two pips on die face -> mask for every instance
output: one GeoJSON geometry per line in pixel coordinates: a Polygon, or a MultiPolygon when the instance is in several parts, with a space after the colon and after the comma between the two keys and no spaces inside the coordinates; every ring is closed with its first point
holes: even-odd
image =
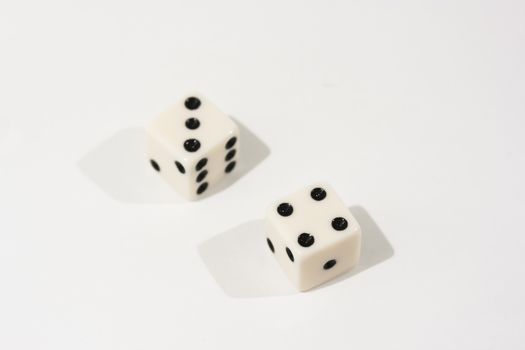
{"type": "MultiPolygon", "coordinates": [[[[163,178],[188,199],[195,199],[207,189],[209,185],[222,179],[224,175],[233,171],[236,166],[236,157],[238,151],[238,128],[231,118],[221,112],[210,102],[196,95],[192,95],[170,110],[164,113],[152,123],[152,135],[159,139],[161,146],[152,147],[157,151],[170,154],[173,158],[172,162],[180,174],[195,174],[196,190],[190,190],[194,185],[174,179],[170,174],[165,173],[163,178]],[[225,164],[221,170],[215,168],[220,166],[219,160],[214,160],[222,152],[225,164]],[[203,148],[202,140],[206,141],[207,147],[203,154],[203,148]],[[182,145],[182,149],[176,146],[179,141],[182,145]],[[210,178],[209,173],[215,174],[210,178]]],[[[152,157],[149,162],[157,172],[161,172],[161,168],[158,162],[152,157]]]]}

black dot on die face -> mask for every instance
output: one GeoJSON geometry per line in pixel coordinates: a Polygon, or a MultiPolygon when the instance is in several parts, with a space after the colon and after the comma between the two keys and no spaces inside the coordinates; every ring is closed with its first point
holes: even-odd
{"type": "Polygon", "coordinates": [[[298,237],[298,239],[297,240],[299,245],[303,247],[309,247],[313,245],[315,241],[315,240],[314,236],[308,233],[301,233],[298,237]]]}
{"type": "Polygon", "coordinates": [[[225,171],[226,173],[230,173],[235,168],[236,164],[236,163],[237,162],[233,161],[231,162],[226,166],[225,171]]]}
{"type": "Polygon", "coordinates": [[[195,171],[200,171],[201,169],[205,167],[208,161],[208,159],[206,158],[201,159],[197,164],[195,168],[197,170],[195,171]]]}
{"type": "Polygon", "coordinates": [[[322,188],[316,187],[318,188],[314,188],[311,192],[311,198],[317,201],[320,201],[326,198],[326,191],[322,188]]]}
{"type": "Polygon", "coordinates": [[[293,263],[294,261],[294,256],[290,249],[287,246],[286,248],[286,252],[289,258],[293,263]]]}
{"type": "Polygon", "coordinates": [[[156,161],[152,159],[150,159],[150,163],[153,168],[158,172],[160,172],[160,167],[156,161]]]}
{"type": "Polygon", "coordinates": [[[196,118],[188,118],[185,123],[186,127],[191,130],[193,130],[197,129],[200,125],[200,121],[196,118]]]}
{"type": "Polygon", "coordinates": [[[273,254],[275,251],[273,244],[269,238],[266,239],[266,240],[269,247],[273,254]]]}
{"type": "Polygon", "coordinates": [[[198,188],[196,193],[199,195],[203,193],[208,188],[208,184],[209,183],[205,182],[201,184],[198,188]]]}
{"type": "Polygon", "coordinates": [[[184,142],[184,148],[189,152],[196,152],[200,147],[201,146],[199,141],[196,139],[189,139],[184,142]]]}
{"type": "Polygon", "coordinates": [[[180,173],[183,174],[185,173],[185,169],[183,165],[180,162],[176,161],[175,160],[175,164],[180,173]]]}
{"type": "Polygon", "coordinates": [[[236,151],[237,150],[234,149],[230,150],[227,154],[225,158],[225,161],[229,161],[233,158],[235,157],[236,151]]]}
{"type": "Polygon", "coordinates": [[[226,149],[228,149],[232,148],[235,144],[237,140],[237,138],[235,137],[231,137],[233,138],[230,138],[227,142],[225,146],[226,149]]]}
{"type": "Polygon", "coordinates": [[[201,104],[201,101],[196,97],[191,96],[193,97],[188,97],[185,101],[185,107],[190,110],[195,110],[199,108],[201,104]]]}
{"type": "Polygon", "coordinates": [[[208,172],[207,170],[204,170],[200,173],[199,173],[196,179],[197,184],[198,183],[205,179],[206,175],[207,177],[208,172]]]}
{"type": "Polygon", "coordinates": [[[337,217],[332,220],[332,226],[335,230],[340,231],[344,230],[348,227],[348,223],[346,219],[342,217],[337,217]]]}
{"type": "Polygon", "coordinates": [[[292,215],[293,211],[294,210],[292,205],[288,203],[281,203],[277,208],[277,210],[278,214],[284,217],[288,217],[288,216],[292,215]]]}
{"type": "Polygon", "coordinates": [[[323,269],[328,270],[334,267],[336,264],[337,263],[335,259],[333,259],[328,261],[323,265],[323,269]]]}

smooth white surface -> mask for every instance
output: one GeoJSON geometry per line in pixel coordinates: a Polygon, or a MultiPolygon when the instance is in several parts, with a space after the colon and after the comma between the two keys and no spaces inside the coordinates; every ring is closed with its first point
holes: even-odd
{"type": "MultiPolygon", "coordinates": [[[[525,338],[525,229],[525,150],[525,4],[518,1],[377,1],[373,2],[193,1],[135,2],[113,1],[65,2],[1,2],[0,13],[0,349],[290,349],[523,349],[525,338]],[[276,297],[236,298],[223,293],[197,248],[220,233],[263,217],[266,206],[280,196],[315,181],[330,181],[347,205],[363,207],[392,246],[394,254],[370,254],[371,267],[313,292],[276,297]],[[197,88],[254,133],[269,148],[257,148],[261,161],[229,188],[201,202],[187,204],[170,195],[169,188],[139,170],[127,174],[121,169],[140,169],[127,152],[106,154],[103,150],[140,150],[135,131],[187,92],[197,88]],[[121,184],[113,182],[115,173],[121,174],[121,184]]],[[[376,251],[377,234],[367,243],[363,225],[363,250],[376,251]]]]}

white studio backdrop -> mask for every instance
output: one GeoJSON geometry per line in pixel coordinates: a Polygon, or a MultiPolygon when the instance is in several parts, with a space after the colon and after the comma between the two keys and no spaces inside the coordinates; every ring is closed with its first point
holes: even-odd
{"type": "Polygon", "coordinates": [[[525,303],[525,232],[522,221],[525,210],[525,40],[525,4],[518,1],[141,1],[54,1],[0,2],[0,349],[9,349],[326,349],[522,349],[524,345],[525,303]],[[363,259],[355,270],[306,294],[294,292],[267,252],[260,223],[269,202],[318,180],[330,182],[363,225],[363,259]],[[228,188],[200,202],[185,203],[150,170],[143,153],[143,127],[156,115],[190,91],[198,90],[242,125],[244,151],[241,168],[228,188]]]}

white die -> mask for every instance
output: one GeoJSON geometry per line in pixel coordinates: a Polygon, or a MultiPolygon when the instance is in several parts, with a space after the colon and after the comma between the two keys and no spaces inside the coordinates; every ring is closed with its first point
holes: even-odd
{"type": "Polygon", "coordinates": [[[166,181],[182,195],[188,199],[195,200],[226,176],[235,168],[239,152],[239,128],[232,119],[220,111],[209,101],[199,94],[192,94],[156,118],[147,130],[147,152],[152,166],[162,177],[166,181]]]}
{"type": "Polygon", "coordinates": [[[265,231],[267,235],[267,243],[282,268],[291,281],[299,290],[304,291],[325,282],[350,269],[356,265],[359,259],[361,242],[361,228],[351,212],[339,198],[333,189],[328,184],[315,184],[282,199],[276,202],[268,208],[265,223],[265,231]]]}

